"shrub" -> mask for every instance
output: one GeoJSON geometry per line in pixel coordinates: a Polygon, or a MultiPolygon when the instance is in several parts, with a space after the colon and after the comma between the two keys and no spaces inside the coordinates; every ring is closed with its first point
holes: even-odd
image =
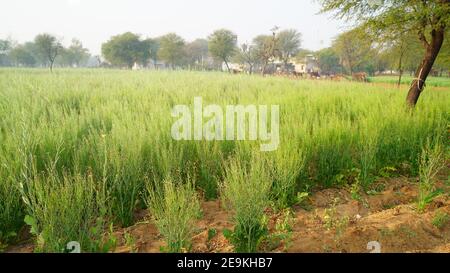
{"type": "Polygon", "coordinates": [[[271,198],[275,205],[276,208],[281,210],[301,201],[297,199],[298,187],[297,180],[304,166],[304,158],[302,152],[295,148],[292,144],[287,147],[280,148],[270,159],[269,164],[270,175],[273,181],[271,192],[271,198]]]}
{"type": "Polygon", "coordinates": [[[152,183],[147,183],[147,187],[148,193],[146,201],[153,219],[159,231],[165,239],[167,244],[166,252],[184,252],[189,250],[191,246],[191,240],[194,230],[194,220],[200,215],[200,205],[194,187],[191,182],[184,184],[174,182],[169,177],[160,184],[156,185],[152,183]]]}
{"type": "Polygon", "coordinates": [[[255,156],[248,166],[243,166],[240,161],[232,159],[226,169],[225,179],[221,186],[221,194],[226,206],[232,210],[234,214],[233,220],[235,225],[233,232],[226,232],[225,234],[231,241],[235,248],[235,252],[256,252],[259,244],[263,238],[267,235],[267,226],[265,214],[265,210],[269,204],[270,200],[269,198],[272,181],[271,180],[264,160],[255,156]]]}
{"type": "Polygon", "coordinates": [[[438,211],[435,215],[432,220],[432,224],[436,227],[440,229],[446,226],[447,224],[450,220],[450,215],[447,213],[442,211],[438,211]]]}
{"type": "Polygon", "coordinates": [[[14,240],[18,231],[23,225],[23,221],[24,213],[23,206],[18,185],[14,176],[14,172],[11,172],[10,167],[0,160],[0,246],[8,243],[14,240]]]}
{"type": "Polygon", "coordinates": [[[73,241],[79,242],[82,250],[88,252],[107,251],[101,242],[103,239],[103,233],[106,223],[105,215],[107,214],[107,209],[105,203],[106,199],[105,194],[99,186],[100,184],[95,183],[92,176],[84,177],[80,175],[59,177],[52,172],[45,174],[37,175],[27,181],[22,187],[22,196],[27,209],[28,214],[25,218],[27,224],[31,226],[32,233],[37,236],[37,251],[48,252],[65,252],[67,243],[73,241]]]}
{"type": "Polygon", "coordinates": [[[442,145],[437,139],[433,145],[429,139],[425,145],[420,156],[419,177],[419,190],[417,203],[417,207],[419,212],[423,212],[428,204],[433,201],[434,198],[442,193],[442,190],[436,189],[435,182],[435,177],[444,166],[445,159],[442,145]]]}

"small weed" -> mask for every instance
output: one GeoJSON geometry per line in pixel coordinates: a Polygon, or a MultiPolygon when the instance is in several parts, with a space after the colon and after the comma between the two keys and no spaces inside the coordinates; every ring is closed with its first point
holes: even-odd
{"type": "Polygon", "coordinates": [[[191,238],[194,231],[194,220],[198,217],[200,209],[200,205],[195,191],[193,186],[189,181],[187,184],[175,183],[170,179],[166,179],[158,188],[151,184],[147,185],[148,193],[147,203],[154,221],[159,231],[166,240],[167,246],[162,250],[169,252],[185,252],[189,250],[191,246],[191,238]]]}
{"type": "Polygon", "coordinates": [[[444,166],[444,153],[441,144],[437,141],[433,146],[431,145],[429,139],[422,151],[420,158],[419,175],[419,191],[417,203],[417,208],[420,213],[424,212],[426,206],[434,200],[438,196],[445,192],[441,189],[436,189],[435,184],[435,177],[438,173],[444,166]]]}
{"type": "Polygon", "coordinates": [[[286,250],[292,245],[293,230],[292,226],[295,224],[295,220],[293,212],[289,209],[285,209],[281,214],[281,216],[277,219],[275,224],[274,231],[269,235],[268,235],[264,241],[265,248],[269,251],[273,250],[277,248],[281,245],[283,245],[283,249],[286,250]]]}
{"type": "Polygon", "coordinates": [[[389,178],[395,176],[396,172],[398,171],[397,168],[390,166],[386,166],[379,170],[379,176],[383,177],[384,178],[389,178]]]}
{"type": "Polygon", "coordinates": [[[209,229],[208,230],[208,241],[211,241],[217,234],[217,230],[215,228],[211,228],[209,229]]]}
{"type": "Polygon", "coordinates": [[[450,215],[445,212],[441,211],[438,211],[435,215],[432,220],[432,224],[436,227],[440,229],[441,229],[447,225],[447,224],[450,220],[450,215]]]}
{"type": "Polygon", "coordinates": [[[339,198],[335,198],[330,208],[325,209],[325,213],[323,218],[324,226],[327,230],[334,230],[335,232],[335,241],[338,242],[347,228],[350,221],[349,217],[347,216],[339,218],[338,219],[337,211],[336,207],[339,202],[339,198]]]}
{"type": "Polygon", "coordinates": [[[126,246],[130,248],[130,252],[133,253],[137,253],[138,249],[136,245],[136,240],[133,236],[133,235],[125,231],[124,236],[126,246]]]}
{"type": "Polygon", "coordinates": [[[358,180],[350,186],[350,190],[351,196],[352,199],[358,201],[358,202],[362,200],[362,198],[360,194],[361,190],[360,183],[359,185],[359,180],[358,180]]]}

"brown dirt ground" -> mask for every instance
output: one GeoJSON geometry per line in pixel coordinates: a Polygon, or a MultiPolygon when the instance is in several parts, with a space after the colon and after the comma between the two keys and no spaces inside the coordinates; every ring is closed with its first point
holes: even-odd
{"type": "MultiPolygon", "coordinates": [[[[275,252],[369,252],[366,245],[371,241],[378,241],[381,245],[381,252],[437,252],[450,253],[450,222],[440,228],[435,227],[431,222],[438,212],[445,212],[450,216],[450,202],[449,185],[439,181],[438,186],[446,188],[445,194],[435,199],[427,208],[425,212],[421,214],[416,211],[415,202],[417,195],[417,179],[409,179],[405,177],[378,180],[377,184],[384,186],[384,190],[375,195],[361,195],[361,201],[353,200],[348,189],[326,189],[318,191],[311,195],[307,203],[293,208],[292,227],[291,238],[280,242],[266,251],[275,252]],[[333,220],[342,223],[341,228],[326,228],[324,218],[326,211],[333,207],[333,202],[335,210],[333,220]],[[341,219],[348,219],[347,223],[341,219]]],[[[220,201],[202,202],[203,217],[196,222],[196,230],[193,240],[192,252],[233,252],[233,247],[222,234],[223,229],[232,229],[233,225],[231,220],[232,214],[223,208],[220,201]],[[212,239],[208,240],[208,233],[209,229],[216,229],[217,233],[212,239]]],[[[141,211],[136,214],[137,224],[131,227],[117,230],[115,234],[118,239],[118,246],[115,251],[120,253],[127,252],[158,252],[165,244],[163,239],[152,222],[146,219],[147,211],[141,211]],[[134,243],[126,243],[125,234],[131,235],[134,243]]],[[[27,242],[10,247],[7,252],[33,252],[32,242],[27,242]]],[[[269,230],[273,231],[276,221],[282,214],[268,210],[269,218],[269,230]]],[[[440,181],[446,181],[449,177],[443,174],[440,181]]]]}

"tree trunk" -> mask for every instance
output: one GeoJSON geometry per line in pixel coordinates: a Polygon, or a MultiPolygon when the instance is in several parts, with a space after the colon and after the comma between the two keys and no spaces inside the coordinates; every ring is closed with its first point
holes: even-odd
{"type": "Polygon", "coordinates": [[[226,65],[228,72],[229,73],[231,73],[229,65],[226,59],[224,57],[224,61],[226,65]]]}
{"type": "Polygon", "coordinates": [[[268,65],[266,61],[263,65],[261,73],[262,73],[262,76],[265,76],[266,70],[267,65],[268,65]]]}
{"type": "Polygon", "coordinates": [[[53,67],[54,61],[50,61],[50,71],[53,72],[53,67]]]}
{"type": "Polygon", "coordinates": [[[401,83],[403,72],[404,71],[400,70],[399,75],[397,86],[399,89],[401,85],[401,83]]]}
{"type": "Polygon", "coordinates": [[[401,83],[402,76],[403,72],[402,67],[402,61],[404,52],[402,51],[400,55],[399,61],[399,65],[398,67],[399,71],[399,75],[398,82],[397,86],[400,87],[401,83]]]}
{"type": "Polygon", "coordinates": [[[416,104],[422,91],[424,90],[426,80],[429,74],[438,55],[443,43],[445,28],[441,28],[437,30],[433,30],[431,34],[431,41],[426,47],[425,55],[422,61],[415,74],[415,78],[412,82],[406,99],[407,105],[413,108],[416,104]]]}

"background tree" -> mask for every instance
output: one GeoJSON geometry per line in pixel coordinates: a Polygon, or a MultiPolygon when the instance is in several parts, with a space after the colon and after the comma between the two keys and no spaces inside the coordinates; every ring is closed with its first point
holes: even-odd
{"type": "Polygon", "coordinates": [[[359,23],[369,32],[382,33],[400,34],[406,32],[415,32],[424,49],[424,52],[422,60],[416,69],[415,78],[412,83],[406,99],[408,105],[414,108],[425,85],[426,80],[441,49],[447,27],[450,23],[450,0],[391,0],[375,1],[371,0],[353,1],[331,0],[321,0],[323,7],[322,12],[333,12],[337,18],[354,20],[359,23]]]}
{"type": "MultiPolygon", "coordinates": [[[[445,39],[443,45],[439,54],[435,62],[434,66],[439,73],[439,76],[443,76],[444,71],[448,73],[450,72],[450,28],[447,28],[445,39]]],[[[450,77],[450,74],[449,74],[446,75],[450,77]]]]}
{"type": "Polygon", "coordinates": [[[340,62],[339,55],[332,49],[334,48],[325,48],[321,50],[319,50],[316,54],[318,59],[318,63],[321,71],[325,74],[335,74],[342,73],[342,65],[341,67],[340,62]]]}
{"type": "Polygon", "coordinates": [[[261,70],[261,74],[264,76],[266,72],[267,67],[270,61],[274,59],[277,55],[277,35],[278,27],[274,27],[271,31],[272,31],[272,35],[260,35],[254,38],[253,42],[255,45],[256,53],[260,62],[262,66],[261,70]]]}
{"type": "Polygon", "coordinates": [[[237,41],[237,36],[232,32],[228,30],[224,29],[217,30],[208,37],[208,49],[212,56],[225,62],[228,72],[230,72],[230,68],[228,63],[230,58],[235,53],[237,41]]]}
{"type": "Polygon", "coordinates": [[[83,47],[82,43],[80,40],[73,38],[71,44],[67,50],[69,54],[70,60],[70,65],[78,67],[84,63],[88,60],[90,56],[89,51],[88,49],[83,47]]]}
{"type": "Polygon", "coordinates": [[[10,64],[9,55],[10,52],[12,48],[12,42],[9,40],[0,40],[0,66],[6,66],[10,64]]]}
{"type": "Polygon", "coordinates": [[[147,51],[149,59],[153,62],[155,69],[157,66],[158,58],[158,54],[160,46],[160,43],[158,39],[151,38],[148,38],[142,42],[146,45],[144,46],[147,51]]]}
{"type": "Polygon", "coordinates": [[[145,47],[140,39],[140,36],[136,34],[129,32],[120,35],[114,36],[107,42],[102,45],[102,54],[105,59],[113,65],[122,66],[126,66],[131,69],[135,63],[142,63],[143,59],[144,52],[143,51],[145,47]]]}
{"type": "Polygon", "coordinates": [[[242,63],[248,67],[248,73],[251,74],[253,73],[254,66],[258,63],[259,59],[258,53],[256,49],[255,45],[245,43],[241,45],[236,54],[235,59],[238,63],[242,63]]]}
{"type": "Polygon", "coordinates": [[[360,29],[355,29],[348,31],[341,34],[333,41],[333,48],[339,56],[341,63],[347,70],[351,76],[356,70],[362,66],[364,62],[368,59],[368,54],[371,49],[371,44],[366,37],[363,36],[360,29]]]}
{"type": "Polygon", "coordinates": [[[301,43],[301,33],[294,29],[290,29],[281,31],[277,35],[277,46],[276,44],[278,56],[283,62],[284,64],[284,69],[286,69],[290,59],[296,55],[300,49],[301,43]]]}
{"type": "Polygon", "coordinates": [[[420,53],[420,45],[415,38],[416,33],[406,32],[394,37],[382,37],[381,39],[385,40],[388,47],[386,51],[388,55],[389,61],[388,60],[391,70],[396,70],[398,73],[398,80],[397,84],[399,88],[400,87],[403,74],[404,74],[405,68],[407,69],[411,67],[411,62],[415,62],[417,57],[420,53]]]}
{"type": "Polygon", "coordinates": [[[206,60],[207,60],[208,56],[208,41],[205,39],[197,39],[192,42],[187,44],[185,50],[188,63],[190,67],[195,67],[196,69],[201,68],[199,69],[204,69],[206,60]]]}
{"type": "Polygon", "coordinates": [[[184,48],[185,42],[183,38],[179,36],[174,33],[169,33],[159,38],[160,47],[158,56],[167,63],[169,64],[172,69],[173,69],[175,65],[180,64],[184,56],[184,48]]]}
{"type": "Polygon", "coordinates": [[[85,66],[89,60],[90,56],[88,49],[84,48],[80,40],[73,38],[71,45],[67,48],[61,48],[60,53],[55,63],[62,66],[72,67],[76,67],[85,66]]]}
{"type": "Polygon", "coordinates": [[[49,65],[50,71],[54,70],[53,69],[53,66],[56,59],[62,48],[62,46],[58,39],[55,36],[45,33],[44,34],[40,34],[35,37],[34,42],[36,49],[38,53],[45,62],[49,65]]]}
{"type": "Polygon", "coordinates": [[[36,65],[37,63],[34,52],[35,51],[34,44],[35,43],[29,42],[23,45],[18,45],[14,48],[11,50],[10,55],[11,62],[16,66],[23,66],[32,67],[36,65]]]}

